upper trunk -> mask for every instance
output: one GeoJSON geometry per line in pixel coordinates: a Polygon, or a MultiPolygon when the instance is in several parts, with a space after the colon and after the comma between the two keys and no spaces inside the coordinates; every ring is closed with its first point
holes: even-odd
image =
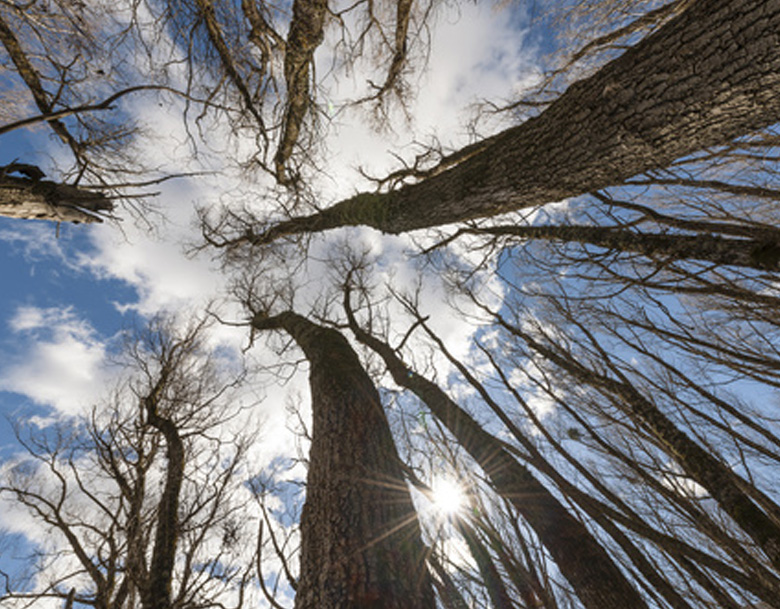
{"type": "Polygon", "coordinates": [[[780,235],[775,232],[755,230],[755,238],[748,239],[725,237],[709,234],[688,235],[664,233],[638,232],[620,226],[599,226],[569,225],[565,226],[496,226],[472,230],[466,229],[470,233],[565,242],[575,242],[594,245],[613,251],[638,254],[665,262],[671,261],[698,260],[718,265],[727,265],[761,269],[775,269],[780,261],[780,235]]]}
{"type": "Polygon", "coordinates": [[[287,97],[280,142],[274,159],[277,178],[282,184],[289,181],[286,165],[299,138],[300,129],[307,112],[311,105],[310,80],[310,68],[314,53],[323,40],[325,22],[328,12],[327,2],[323,0],[294,0],[292,8],[293,14],[287,40],[284,62],[284,72],[287,89],[287,97]]]}
{"type": "Polygon", "coordinates": [[[378,393],[346,339],[337,331],[319,326],[294,313],[288,312],[271,318],[258,316],[252,321],[255,329],[282,328],[296,340],[309,361],[313,419],[306,502],[301,517],[301,568],[295,603],[296,609],[354,609],[370,607],[374,609],[433,609],[435,605],[431,580],[425,566],[425,552],[415,511],[400,465],[399,459],[378,393]]]}
{"type": "Polygon", "coordinates": [[[780,0],[694,0],[687,9],[588,78],[576,83],[540,115],[493,138],[483,149],[452,169],[387,194],[361,194],[314,215],[280,223],[262,235],[247,235],[248,240],[261,243],[289,234],[323,230],[346,225],[369,225],[385,232],[396,233],[494,215],[563,199],[621,183],[637,174],[668,166],[672,161],[708,147],[721,145],[780,120],[780,0]]]}

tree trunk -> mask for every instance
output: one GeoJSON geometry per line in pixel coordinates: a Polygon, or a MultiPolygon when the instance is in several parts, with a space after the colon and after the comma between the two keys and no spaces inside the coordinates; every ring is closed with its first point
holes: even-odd
{"type": "Polygon", "coordinates": [[[515,605],[487,548],[474,529],[464,519],[459,519],[453,524],[466,543],[479,571],[491,602],[493,609],[514,609],[515,605]]]}
{"type": "Polygon", "coordinates": [[[159,414],[157,408],[168,381],[170,369],[165,366],[160,378],[145,402],[148,424],[160,431],[165,439],[167,463],[165,480],[158,510],[154,545],[150,565],[147,585],[142,595],[142,609],[170,609],[172,605],[171,600],[173,577],[179,533],[179,518],[178,514],[181,490],[184,478],[185,454],[184,444],[179,433],[176,423],[169,418],[159,414]]]}
{"type": "Polygon", "coordinates": [[[690,235],[637,232],[620,227],[570,225],[566,226],[497,226],[478,229],[467,229],[463,232],[500,236],[510,236],[528,240],[535,239],[564,242],[574,242],[594,245],[608,250],[638,254],[664,262],[671,261],[698,260],[718,265],[728,265],[759,269],[776,269],[780,260],[780,236],[757,230],[755,239],[723,237],[710,234],[690,235]]]}
{"type": "Polygon", "coordinates": [[[311,104],[310,81],[310,65],[313,61],[313,54],[324,38],[324,29],[328,8],[326,0],[294,0],[292,7],[292,18],[287,40],[284,62],[284,72],[287,89],[287,97],[282,129],[282,133],[274,161],[278,181],[284,184],[289,183],[290,178],[287,174],[286,164],[293,152],[293,148],[298,140],[301,126],[311,104]]]}
{"type": "Polygon", "coordinates": [[[435,609],[432,583],[425,564],[425,551],[416,514],[378,393],[346,339],[337,331],[319,326],[294,313],[287,312],[273,317],[256,316],[252,323],[255,329],[282,328],[295,339],[309,361],[313,419],[306,502],[301,517],[301,568],[295,600],[295,609],[435,609]]]}
{"type": "Polygon", "coordinates": [[[650,432],[691,478],[709,492],[712,497],[743,531],[749,535],[764,552],[774,567],[780,571],[780,528],[740,487],[743,482],[717,458],[708,452],[676,426],[668,417],[626,380],[617,380],[591,370],[560,349],[544,345],[520,329],[509,324],[497,314],[496,320],[512,334],[523,339],[531,349],[570,374],[579,381],[603,390],[612,397],[615,404],[650,432]]]}
{"type": "Polygon", "coordinates": [[[101,193],[76,186],[39,179],[42,172],[33,166],[17,164],[12,164],[5,167],[0,167],[0,215],[16,218],[31,219],[42,219],[60,222],[87,223],[102,222],[99,212],[107,212],[113,209],[113,202],[101,193]],[[36,171],[34,177],[19,177],[7,175],[12,172],[28,174],[36,171]]]}
{"type": "Polygon", "coordinates": [[[347,225],[367,225],[392,234],[493,215],[561,200],[620,183],[637,174],[667,166],[673,161],[709,147],[722,145],[780,120],[780,0],[693,0],[687,9],[588,78],[573,84],[565,93],[538,116],[501,133],[454,168],[387,194],[360,194],[313,215],[283,222],[258,235],[245,235],[245,239],[259,244],[290,234],[324,230],[347,225]]]}
{"type": "Polygon", "coordinates": [[[588,609],[640,609],[648,606],[606,552],[582,523],[578,520],[523,466],[507,453],[500,442],[484,430],[473,418],[450,399],[437,385],[408,369],[389,346],[359,327],[347,306],[350,325],[358,340],[368,346],[382,357],[396,383],[410,390],[423,401],[485,472],[499,494],[511,502],[532,528],[551,555],[563,576],[568,580],[583,605],[588,609]]]}
{"type": "MultiPolygon", "coordinates": [[[[28,55],[24,50],[20,41],[7,21],[0,14],[0,41],[13,64],[17,72],[28,88],[40,112],[45,115],[51,113],[53,109],[53,100],[44,88],[42,79],[28,55]]],[[[46,122],[63,142],[68,144],[75,153],[79,150],[80,144],[75,140],[61,120],[53,119],[46,122]]]]}

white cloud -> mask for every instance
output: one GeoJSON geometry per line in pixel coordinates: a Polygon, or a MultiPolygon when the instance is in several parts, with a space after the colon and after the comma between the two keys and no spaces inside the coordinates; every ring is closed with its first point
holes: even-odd
{"type": "Polygon", "coordinates": [[[6,359],[6,364],[0,372],[0,390],[22,394],[38,404],[51,406],[63,414],[73,415],[92,405],[95,398],[105,386],[106,376],[105,361],[106,347],[86,321],[79,319],[71,308],[61,309],[50,308],[46,309],[27,306],[19,308],[9,322],[10,330],[24,341],[25,348],[6,359]]]}
{"type": "MultiPolygon", "coordinates": [[[[344,197],[370,186],[354,169],[361,166],[370,174],[380,177],[398,164],[391,152],[411,162],[422,149],[415,143],[428,142],[433,136],[445,147],[457,148],[469,143],[472,136],[465,126],[473,116],[474,104],[482,101],[510,98],[537,75],[534,58],[523,45],[524,34],[508,9],[500,9],[487,3],[463,3],[458,9],[458,16],[448,7],[433,15],[430,36],[431,47],[426,66],[410,76],[409,80],[416,93],[408,98],[408,115],[396,107],[390,107],[391,124],[382,129],[374,129],[370,105],[346,109],[336,116],[331,126],[333,131],[328,140],[327,178],[320,187],[332,199],[344,197]]],[[[326,91],[326,105],[337,105],[365,96],[368,67],[358,62],[355,72],[346,75],[328,70],[332,58],[326,55],[320,58],[318,72],[330,75],[322,84],[326,91]]],[[[480,122],[484,131],[493,132],[508,126],[506,116],[480,122]]],[[[364,58],[363,63],[370,64],[370,58],[364,58]]]]}
{"type": "MultiPolygon", "coordinates": [[[[216,170],[215,176],[182,179],[160,185],[156,202],[168,220],[154,232],[140,223],[126,222],[121,233],[110,224],[90,229],[95,249],[79,258],[80,264],[100,276],[122,280],[137,289],[137,301],[117,304],[146,315],[186,308],[194,309],[224,298],[227,281],[224,273],[212,259],[213,250],[192,257],[185,254],[186,246],[200,241],[194,215],[195,204],[208,205],[247,203],[261,212],[270,205],[262,199],[268,184],[261,176],[259,184],[249,183],[229,168],[229,151],[254,144],[231,133],[226,125],[214,123],[205,126],[209,138],[196,160],[192,158],[188,136],[181,119],[181,102],[174,100],[163,107],[142,97],[126,102],[125,110],[134,114],[144,126],[144,134],[133,145],[143,162],[172,171],[189,171],[206,168],[216,170]]],[[[409,77],[419,92],[411,101],[412,123],[397,115],[391,131],[378,132],[366,121],[366,109],[344,110],[330,127],[326,143],[329,150],[325,176],[317,186],[322,195],[320,205],[367,186],[355,169],[364,164],[380,175],[396,163],[390,149],[408,158],[412,141],[434,134],[447,146],[461,146],[470,138],[463,126],[471,105],[480,99],[509,97],[534,70],[530,57],[522,44],[523,35],[509,11],[471,3],[459,7],[459,16],[434,16],[431,31],[431,49],[427,68],[409,77]]],[[[351,229],[351,234],[368,246],[396,285],[411,286],[421,271],[409,260],[410,238],[386,236],[369,229],[351,229]]],[[[454,323],[446,312],[445,291],[436,277],[425,277],[423,284],[430,311],[436,313],[432,321],[459,355],[463,354],[470,336],[469,322],[454,323]]],[[[350,76],[323,68],[325,101],[337,105],[359,96],[367,78],[359,64],[350,76]]],[[[311,304],[322,294],[322,278],[329,270],[313,262],[296,279],[296,303],[311,304]]],[[[323,236],[315,248],[315,257],[323,254],[344,231],[334,231],[323,236]]],[[[225,316],[238,319],[241,310],[232,306],[225,316]]],[[[329,60],[323,47],[322,64],[329,60]]]]}
{"type": "Polygon", "coordinates": [[[464,3],[459,7],[460,19],[442,19],[437,23],[432,35],[433,47],[429,64],[412,112],[417,123],[437,132],[444,140],[456,145],[463,144],[468,134],[463,127],[470,105],[481,100],[508,98],[535,72],[531,57],[522,45],[524,33],[511,18],[511,12],[494,7],[487,3],[464,3]]]}
{"type": "MultiPolygon", "coordinates": [[[[201,240],[195,221],[195,205],[249,205],[259,213],[271,210],[263,197],[267,184],[262,176],[252,184],[228,167],[230,150],[248,151],[253,142],[232,137],[225,125],[209,124],[207,147],[193,160],[177,102],[163,107],[140,96],[127,99],[122,108],[145,125],[145,133],[132,145],[142,161],[168,171],[216,170],[217,175],[180,179],[154,187],[162,193],[153,201],[167,219],[149,218],[155,229],[127,218],[119,231],[114,223],[87,227],[93,249],[68,262],[48,225],[0,233],[0,238],[21,244],[29,257],[53,256],[101,277],[119,280],[136,289],[137,298],[116,304],[120,310],[131,309],[147,317],[165,311],[188,315],[215,300],[223,301],[229,280],[213,259],[211,250],[188,257],[186,247],[201,240]],[[224,151],[224,159],[209,151],[224,151]]],[[[480,4],[463,3],[460,20],[438,20],[432,31],[433,45],[427,70],[411,77],[420,90],[411,103],[412,122],[396,121],[392,131],[377,132],[366,122],[366,110],[351,110],[339,115],[328,138],[327,176],[318,186],[324,204],[369,186],[355,169],[361,164],[379,176],[396,165],[391,150],[408,159],[413,156],[412,142],[436,136],[445,146],[457,147],[469,142],[470,135],[464,127],[471,104],[485,98],[509,97],[534,70],[522,48],[522,34],[502,13],[480,4]]],[[[8,325],[21,347],[0,369],[0,389],[25,395],[36,403],[53,406],[60,414],[75,415],[90,407],[109,384],[112,372],[105,366],[107,343],[72,308],[58,309],[28,306],[17,309],[8,325]]],[[[330,266],[332,246],[339,238],[369,250],[375,262],[372,274],[377,284],[391,283],[397,290],[413,291],[419,282],[424,314],[431,315],[429,322],[457,358],[467,359],[476,327],[472,320],[453,313],[439,270],[421,266],[408,255],[415,246],[409,236],[388,236],[367,228],[354,228],[320,235],[312,242],[312,257],[295,277],[297,306],[302,314],[322,298],[334,273],[330,266]]],[[[251,383],[263,399],[253,412],[235,419],[222,432],[228,434],[248,428],[248,418],[261,421],[260,440],[250,450],[249,461],[261,467],[279,455],[295,455],[296,439],[289,404],[299,405],[303,421],[310,418],[309,393],[305,365],[285,384],[273,376],[281,359],[259,339],[252,355],[269,371],[252,375],[251,383]]],[[[47,543],[46,533],[23,512],[0,504],[4,524],[39,544],[47,543]]],[[[332,103],[355,97],[364,83],[358,72],[353,78],[323,83],[332,94],[332,103]]],[[[215,327],[211,339],[215,345],[246,346],[248,328],[215,327]]],[[[459,538],[444,539],[451,559],[467,565],[470,557],[459,538]]],[[[392,328],[397,338],[405,333],[411,321],[396,302],[388,312],[391,319],[402,320],[392,328]]],[[[410,353],[427,353],[427,341],[419,328],[408,344],[410,353]]],[[[221,306],[224,319],[241,321],[243,313],[239,305],[221,306]]],[[[458,243],[454,254],[467,258],[470,249],[458,243]]],[[[438,370],[452,369],[439,354],[435,363],[438,370]]],[[[302,464],[289,476],[304,477],[302,464]]],[[[493,131],[501,126],[497,123],[484,127],[493,131]]],[[[268,573],[279,568],[273,561],[268,573]]],[[[501,291],[492,283],[498,299],[501,291]]]]}
{"type": "MultiPolygon", "coordinates": [[[[221,158],[205,149],[194,162],[176,101],[163,108],[141,96],[126,100],[123,108],[145,125],[145,133],[133,146],[145,163],[171,171],[189,171],[205,167],[218,171],[216,176],[180,179],[159,185],[160,195],[154,200],[167,219],[153,231],[141,222],[125,221],[120,232],[112,223],[88,228],[94,249],[75,258],[78,265],[101,277],[121,280],[137,290],[137,299],[116,304],[148,316],[165,311],[197,310],[212,300],[224,298],[228,280],[208,253],[186,256],[186,246],[201,239],[195,225],[194,205],[245,202],[263,211],[264,179],[258,184],[243,183],[221,158]]],[[[365,110],[348,110],[338,116],[326,143],[330,151],[326,177],[318,187],[324,194],[320,204],[368,186],[354,169],[361,164],[380,175],[395,165],[390,149],[409,159],[412,141],[435,135],[447,146],[463,146],[471,137],[464,126],[471,104],[482,99],[509,97],[534,70],[522,47],[522,35],[504,12],[471,3],[462,5],[460,19],[438,19],[433,25],[431,54],[427,68],[410,77],[420,91],[411,102],[412,122],[395,121],[392,131],[377,132],[367,123],[365,110]]],[[[73,413],[91,401],[97,388],[103,386],[105,343],[71,310],[24,308],[17,311],[11,323],[12,331],[29,343],[0,373],[0,388],[24,394],[39,403],[51,404],[62,412],[73,413]]],[[[447,302],[448,294],[435,269],[421,268],[408,255],[414,244],[408,236],[388,236],[369,229],[357,228],[326,234],[314,241],[313,257],[295,280],[297,286],[296,303],[303,313],[322,296],[326,277],[333,274],[327,263],[333,242],[348,233],[350,241],[366,246],[376,260],[375,279],[403,290],[413,290],[421,276],[422,311],[456,357],[466,358],[474,330],[473,321],[453,314],[447,302]]],[[[267,382],[261,410],[267,432],[263,434],[262,457],[290,451],[293,436],[286,429],[286,404],[291,395],[309,396],[303,373],[285,386],[267,382]]],[[[345,99],[357,97],[366,80],[358,71],[353,77],[323,82],[336,106],[345,99]]],[[[208,125],[208,149],[227,151],[247,146],[248,141],[232,138],[225,125],[208,125]]],[[[222,340],[236,346],[246,343],[247,328],[220,330],[222,340]]],[[[224,318],[241,320],[241,309],[236,306],[226,308],[224,318]]],[[[258,358],[272,363],[277,356],[264,350],[258,358]]],[[[396,306],[390,315],[409,321],[396,306]]],[[[37,241],[32,236],[24,241],[31,247],[37,241]]],[[[403,335],[408,325],[394,329],[403,335]]]]}
{"type": "Polygon", "coordinates": [[[133,308],[143,315],[151,316],[162,311],[175,311],[183,307],[203,307],[206,303],[222,294],[225,287],[224,279],[206,256],[190,257],[185,256],[183,240],[189,236],[183,226],[167,222],[160,237],[138,230],[127,231],[124,236],[111,229],[94,231],[93,240],[96,250],[82,256],[82,263],[90,268],[99,276],[121,280],[135,288],[139,299],[133,303],[120,303],[126,308],[133,308]]]}
{"type": "Polygon", "coordinates": [[[37,307],[25,306],[18,309],[13,317],[9,320],[9,325],[12,331],[16,333],[40,328],[44,325],[45,317],[45,311],[37,307]]]}
{"type": "Polygon", "coordinates": [[[31,263],[44,259],[54,257],[67,264],[67,259],[63,252],[60,240],[56,239],[54,225],[48,222],[18,222],[8,223],[0,231],[0,240],[9,244],[21,252],[25,260],[31,263]]]}

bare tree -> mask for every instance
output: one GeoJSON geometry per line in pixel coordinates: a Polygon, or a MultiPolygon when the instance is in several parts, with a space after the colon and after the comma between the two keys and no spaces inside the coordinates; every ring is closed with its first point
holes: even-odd
{"type": "MultiPolygon", "coordinates": [[[[206,115],[226,120],[235,135],[255,138],[244,167],[259,167],[280,184],[272,219],[227,210],[222,223],[204,229],[210,245],[227,247],[226,269],[245,264],[265,268],[291,251],[302,260],[307,248],[283,238],[359,224],[395,233],[462,223],[422,252],[421,259],[448,281],[451,298],[481,312],[468,360],[458,360],[427,322],[421,304],[388,288],[387,304],[400,304],[410,317],[389,318],[391,307],[372,302],[367,323],[350,307],[348,286],[344,314],[333,314],[341,294],[321,293],[313,320],[288,311],[272,316],[253,310],[253,330],[281,330],[293,337],[309,362],[314,421],[299,577],[288,576],[299,606],[434,606],[433,586],[445,605],[525,606],[671,607],[775,605],[780,589],[780,499],[770,483],[780,462],[776,415],[749,399],[752,390],[768,402],[780,386],[777,305],[780,235],[777,228],[778,96],[780,5],[777,0],[559,3],[551,16],[573,26],[577,43],[557,50],[555,68],[529,96],[501,107],[525,122],[448,155],[425,152],[413,163],[376,181],[377,189],[323,208],[306,183],[322,128],[314,66],[324,40],[331,41],[334,67],[369,58],[380,73],[359,103],[372,104],[380,117],[390,95],[403,96],[415,42],[436,2],[291,2],[287,8],[252,0],[229,3],[192,0],[145,4],[150,19],[122,31],[133,49],[177,47],[177,60],[149,53],[150,88],[171,89],[183,70],[184,119],[193,143],[206,115]],[[412,393],[438,417],[442,432],[419,452],[456,451],[473,471],[480,515],[455,523],[476,565],[457,566],[434,548],[428,552],[407,485],[411,468],[401,463],[379,393],[339,327],[349,329],[381,373],[388,370],[402,397],[412,393]],[[422,336],[432,366],[425,371],[402,354],[411,336],[422,336]],[[483,274],[498,280],[500,294],[490,305],[472,279],[483,274]],[[384,336],[382,324],[408,330],[397,349],[384,336]],[[472,393],[475,418],[453,397],[460,388],[472,393]],[[482,261],[452,255],[457,246],[482,261]],[[552,413],[543,417],[534,401],[547,403],[552,413]],[[310,201],[318,213],[296,216],[310,201]],[[546,204],[577,196],[563,207],[546,204]],[[483,221],[511,211],[513,217],[483,221]]],[[[225,576],[221,557],[202,568],[198,559],[208,525],[188,516],[188,427],[166,405],[167,374],[163,365],[148,376],[132,421],[142,431],[146,470],[132,457],[115,463],[128,481],[121,543],[144,550],[98,564],[65,537],[93,589],[70,593],[70,575],[50,584],[48,595],[101,606],[196,606],[207,582],[245,589],[255,569],[262,581],[261,554],[225,576]],[[155,475],[163,482],[152,507],[146,481],[155,475]]],[[[133,88],[112,88],[96,101],[83,95],[90,80],[83,59],[104,49],[82,31],[73,3],[59,2],[56,20],[82,45],[69,64],[50,58],[53,40],[39,6],[28,15],[7,3],[0,10],[5,65],[31,97],[38,112],[11,117],[1,132],[44,123],[74,154],[73,184],[47,181],[38,166],[12,162],[0,176],[0,193],[20,215],[92,222],[111,210],[111,198],[80,180],[104,169],[90,153],[127,140],[128,131],[114,129],[103,142],[96,117],[133,88]]],[[[23,498],[69,530],[89,527],[85,521],[72,524],[33,489],[23,498]]],[[[55,476],[62,470],[59,445],[30,445],[55,476]]],[[[213,499],[193,510],[191,514],[219,514],[224,499],[213,499]]],[[[286,287],[262,287],[285,301],[286,287]]],[[[273,531],[264,511],[262,536],[273,531]]],[[[64,467],[76,473],[80,464],[74,457],[64,467]]]]}
{"type": "MultiPolygon", "coordinates": [[[[399,353],[415,331],[430,336],[430,360],[447,358],[475,395],[473,408],[481,417],[469,434],[452,432],[464,448],[499,422],[503,441],[509,436],[518,448],[502,447],[541,473],[565,496],[577,513],[585,514],[600,531],[599,542],[624,567],[644,596],[678,607],[695,606],[699,602],[716,602],[728,607],[758,597],[773,606],[780,582],[772,560],[773,544],[754,528],[760,521],[773,528],[777,511],[769,471],[775,471],[778,456],[773,417],[767,413],[754,415],[743,405],[729,404],[720,391],[725,378],[702,376],[702,368],[687,361],[699,375],[692,378],[676,367],[669,350],[659,352],[608,315],[617,313],[617,298],[589,297],[590,285],[566,273],[546,285],[510,267],[503,285],[509,291],[500,315],[488,307],[483,310],[500,323],[474,344],[483,357],[458,362],[430,328],[416,301],[389,289],[390,299],[401,301],[412,315],[399,347],[394,348],[379,340],[375,344],[397,384],[419,394],[422,390],[399,353]],[[626,416],[624,391],[615,404],[601,385],[595,386],[563,366],[557,354],[536,348],[540,340],[587,363],[590,374],[613,376],[658,412],[672,435],[710,463],[706,472],[682,463],[693,456],[679,443],[672,446],[647,430],[644,420],[626,416]],[[757,518],[742,523],[756,535],[753,542],[716,506],[729,488],[723,511],[732,500],[750,503],[757,518]],[[541,393],[557,408],[545,423],[529,402],[541,393]],[[624,338],[623,347],[593,343],[593,334],[608,330],[624,338]],[[706,482],[706,476],[725,476],[727,481],[703,495],[706,482]],[[623,354],[622,348],[649,359],[638,364],[623,354]],[[511,332],[499,321],[511,312],[513,321],[511,332]],[[520,415],[507,408],[507,399],[522,409],[520,415]],[[487,363],[494,374],[485,380],[487,363]],[[705,573],[718,572],[715,580],[705,573]]],[[[757,378],[771,379],[772,361],[758,343],[747,352],[757,378]]],[[[676,327],[682,349],[688,340],[692,355],[711,368],[718,361],[696,350],[697,340],[688,323],[676,327]]],[[[456,287],[483,308],[484,288],[477,280],[470,289],[465,280],[456,287]]],[[[367,316],[382,328],[386,307],[380,298],[367,316]]],[[[466,264],[461,276],[473,277],[475,270],[466,264]]],[[[422,357],[418,338],[414,355],[416,363],[422,357]]],[[[460,277],[455,261],[447,272],[460,277]]],[[[459,386],[450,373],[446,383],[459,386]]],[[[654,332],[649,319],[644,330],[654,332]]]]}
{"type": "Polygon", "coordinates": [[[483,217],[557,201],[618,184],[640,173],[670,165],[674,161],[710,147],[729,145],[733,140],[774,124],[778,119],[776,65],[780,61],[771,42],[780,20],[780,11],[774,3],[754,2],[732,3],[727,7],[703,1],[690,3],[674,17],[591,76],[576,83],[537,116],[472,148],[455,167],[387,193],[361,193],[310,216],[301,217],[234,237],[230,242],[266,243],[283,236],[362,224],[393,234],[483,217]]]}
{"type": "Polygon", "coordinates": [[[130,376],[106,404],[86,417],[36,431],[17,429],[27,455],[5,464],[0,491],[7,507],[26,512],[53,540],[39,551],[32,567],[33,586],[16,589],[8,581],[1,597],[10,606],[36,606],[52,597],[102,609],[194,607],[236,601],[238,607],[253,577],[252,552],[245,549],[255,529],[246,522],[252,495],[242,487],[251,433],[231,438],[220,426],[242,413],[242,405],[233,402],[238,381],[225,381],[215,362],[204,349],[202,323],[176,338],[170,326],[159,325],[137,336],[128,346],[130,376]]]}
{"type": "Polygon", "coordinates": [[[528,470],[515,460],[497,440],[488,433],[467,413],[454,402],[436,385],[408,368],[391,347],[361,328],[352,314],[348,289],[345,298],[345,306],[350,322],[350,328],[359,340],[382,357],[395,382],[415,393],[458,440],[485,472],[500,494],[512,503],[529,523],[553,557],[561,571],[574,588],[577,595],[586,607],[600,607],[644,606],[644,601],[622,574],[603,549],[589,533],[528,470]]]}
{"type": "Polygon", "coordinates": [[[13,163],[0,168],[0,215],[19,218],[34,219],[45,219],[60,222],[89,223],[102,221],[101,214],[110,213],[114,206],[113,202],[100,192],[71,185],[58,183],[42,179],[44,174],[36,167],[24,164],[13,163]]]}
{"type": "MultiPolygon", "coordinates": [[[[410,69],[410,46],[420,40],[435,1],[357,2],[343,8],[326,2],[293,2],[290,9],[255,0],[227,4],[201,0],[168,3],[146,2],[96,8],[64,1],[7,3],[0,8],[0,68],[15,88],[16,103],[4,108],[0,134],[44,124],[70,152],[74,163],[59,184],[64,188],[89,182],[89,187],[127,196],[128,187],[150,184],[137,175],[151,171],[131,150],[133,141],[144,137],[143,123],[133,124],[115,101],[131,93],[163,94],[157,103],[169,105],[171,98],[181,101],[182,117],[192,147],[210,146],[205,120],[220,120],[239,138],[251,137],[256,145],[246,158],[233,159],[250,170],[262,169],[289,190],[292,208],[307,191],[303,170],[314,167],[323,127],[317,102],[318,81],[314,72],[315,54],[328,34],[333,41],[334,62],[347,66],[373,55],[372,71],[380,71],[383,85],[368,80],[369,95],[353,103],[382,102],[391,91],[403,99],[404,72],[410,69]],[[128,66],[125,57],[133,56],[138,66],[128,66]]],[[[82,221],[96,214],[77,215],[72,211],[74,194],[62,202],[54,195],[43,201],[27,194],[2,197],[0,210],[14,217],[82,221]]],[[[82,199],[80,209],[90,212],[107,210],[92,209],[82,199]]]]}

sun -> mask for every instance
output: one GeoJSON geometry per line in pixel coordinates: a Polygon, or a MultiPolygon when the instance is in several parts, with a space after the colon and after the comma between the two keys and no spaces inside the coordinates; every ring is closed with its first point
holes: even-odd
{"type": "Polygon", "coordinates": [[[437,511],[444,516],[453,516],[460,512],[464,506],[466,501],[465,492],[462,486],[453,480],[445,478],[434,481],[431,488],[432,490],[431,499],[434,506],[437,511]]]}

